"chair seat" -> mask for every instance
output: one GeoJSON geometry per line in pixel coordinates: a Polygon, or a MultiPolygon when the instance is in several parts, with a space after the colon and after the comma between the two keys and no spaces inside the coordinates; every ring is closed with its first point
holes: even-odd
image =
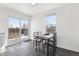
{"type": "Polygon", "coordinates": [[[36,42],[38,42],[38,43],[42,42],[42,40],[36,42]]]}
{"type": "MultiPolygon", "coordinates": [[[[54,47],[54,40],[53,42],[49,42],[49,46],[54,47]]],[[[47,42],[43,42],[43,45],[47,45],[48,43],[47,42]]]]}

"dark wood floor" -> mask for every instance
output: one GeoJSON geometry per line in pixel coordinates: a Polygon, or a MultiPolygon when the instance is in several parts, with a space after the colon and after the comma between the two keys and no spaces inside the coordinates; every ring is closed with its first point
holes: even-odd
{"type": "MultiPolygon", "coordinates": [[[[33,47],[33,41],[29,41],[27,42],[26,40],[25,42],[19,43],[18,44],[7,47],[5,52],[1,53],[0,52],[0,56],[46,56],[46,52],[45,54],[44,51],[42,49],[38,50],[38,52],[36,52],[36,51],[33,47]]],[[[57,48],[56,52],[56,56],[79,56],[79,53],[67,50],[61,48],[57,48]]],[[[52,53],[50,53],[50,56],[52,56],[52,53]]],[[[52,49],[49,50],[52,52],[52,49]]]]}

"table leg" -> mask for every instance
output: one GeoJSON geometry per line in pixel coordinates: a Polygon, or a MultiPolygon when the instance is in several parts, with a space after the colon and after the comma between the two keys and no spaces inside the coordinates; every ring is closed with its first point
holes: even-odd
{"type": "Polygon", "coordinates": [[[56,54],[56,42],[54,42],[53,52],[53,56],[57,55],[56,54]]]}
{"type": "Polygon", "coordinates": [[[49,39],[47,39],[47,56],[49,56],[49,39]]]}
{"type": "Polygon", "coordinates": [[[36,39],[36,52],[37,50],[37,37],[36,39]]]}

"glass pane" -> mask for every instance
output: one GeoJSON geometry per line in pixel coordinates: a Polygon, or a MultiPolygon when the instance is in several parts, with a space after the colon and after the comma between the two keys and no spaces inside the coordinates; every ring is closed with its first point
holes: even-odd
{"type": "Polygon", "coordinates": [[[16,19],[18,18],[9,17],[9,39],[12,39],[20,37],[20,20],[16,19]]]}
{"type": "Polygon", "coordinates": [[[21,18],[21,37],[23,37],[28,36],[29,24],[28,20],[22,20],[21,18]]]}
{"type": "Polygon", "coordinates": [[[47,16],[47,25],[51,25],[55,26],[56,24],[56,15],[52,15],[54,16],[47,16]]]}
{"type": "Polygon", "coordinates": [[[50,15],[52,16],[47,16],[47,32],[52,33],[56,31],[56,15],[50,15]]]}

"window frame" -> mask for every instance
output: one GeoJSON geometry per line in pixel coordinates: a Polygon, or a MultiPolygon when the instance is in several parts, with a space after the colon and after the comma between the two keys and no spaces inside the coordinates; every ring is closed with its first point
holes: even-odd
{"type": "MultiPolygon", "coordinates": [[[[46,32],[48,32],[47,29],[48,25],[49,26],[47,22],[47,17],[50,16],[54,16],[55,15],[56,17],[56,13],[52,13],[54,14],[46,15],[46,32]]],[[[56,23],[55,26],[56,28],[56,23]]]]}

